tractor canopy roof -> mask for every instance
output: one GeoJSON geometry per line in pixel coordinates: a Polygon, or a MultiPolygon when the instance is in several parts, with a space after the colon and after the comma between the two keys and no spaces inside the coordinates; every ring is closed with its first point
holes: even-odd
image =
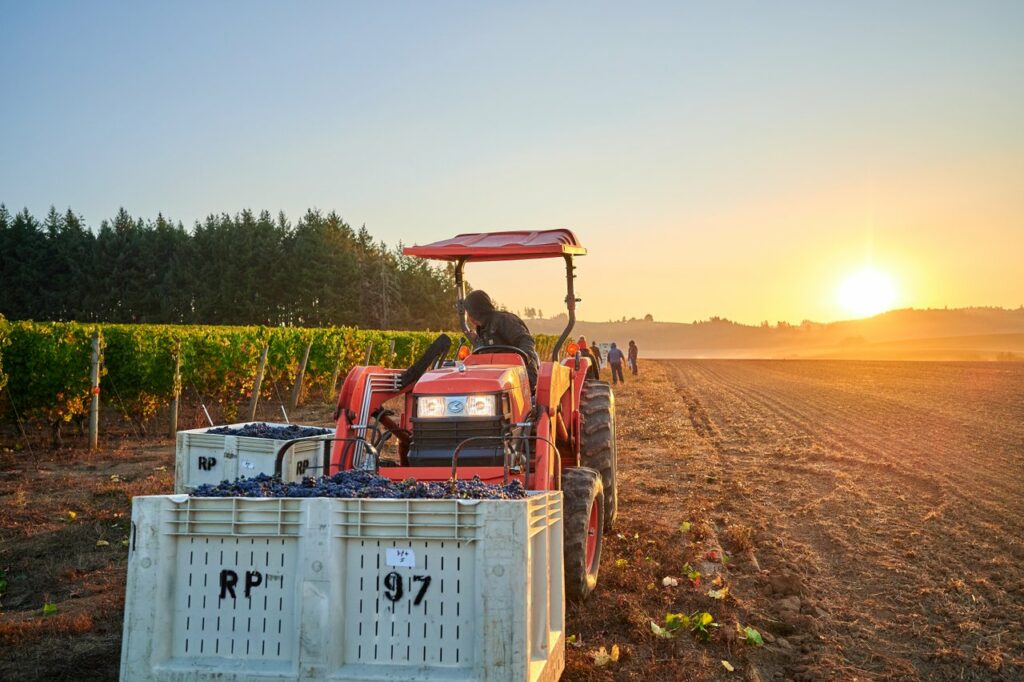
{"type": "Polygon", "coordinates": [[[453,238],[420,246],[405,247],[403,254],[431,259],[454,261],[501,261],[585,255],[587,251],[568,228],[542,231],[510,231],[461,234],[453,238]]]}

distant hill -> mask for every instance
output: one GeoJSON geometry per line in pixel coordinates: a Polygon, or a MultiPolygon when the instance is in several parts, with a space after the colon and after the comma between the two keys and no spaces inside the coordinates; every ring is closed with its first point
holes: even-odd
{"type": "MultiPolygon", "coordinates": [[[[640,320],[612,322],[577,322],[574,333],[601,342],[615,341],[624,346],[633,338],[645,357],[716,357],[749,358],[808,357],[883,359],[1024,360],[1024,308],[1010,309],[979,307],[956,309],[895,310],[866,319],[824,323],[805,322],[800,325],[750,326],[719,318],[693,323],[652,322],[640,320]]],[[[558,333],[565,326],[565,314],[555,318],[526,320],[532,331],[539,333],[558,333]]]]}

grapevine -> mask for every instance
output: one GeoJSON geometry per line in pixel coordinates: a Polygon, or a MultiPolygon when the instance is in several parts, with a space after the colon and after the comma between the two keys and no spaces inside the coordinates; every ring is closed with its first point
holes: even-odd
{"type": "MultiPolygon", "coordinates": [[[[293,384],[306,344],[312,345],[303,381],[305,390],[316,388],[329,400],[334,397],[338,382],[352,366],[364,364],[367,347],[371,344],[371,363],[394,367],[408,367],[437,335],[432,332],[362,330],[350,327],[305,328],[242,326],[156,325],[11,322],[0,320],[0,389],[6,384],[21,410],[50,422],[67,421],[85,414],[88,408],[91,335],[98,330],[102,340],[102,365],[101,388],[111,385],[132,412],[146,419],[160,406],[168,403],[182,387],[192,388],[210,402],[218,403],[225,418],[234,419],[240,406],[250,399],[259,358],[264,347],[270,345],[261,398],[276,399],[275,383],[293,384]],[[176,385],[174,370],[177,358],[181,363],[181,380],[176,385]],[[394,340],[394,354],[388,353],[394,340]]],[[[537,336],[538,349],[549,348],[555,337],[537,336]]],[[[0,415],[9,410],[9,400],[0,404],[0,415]]]]}

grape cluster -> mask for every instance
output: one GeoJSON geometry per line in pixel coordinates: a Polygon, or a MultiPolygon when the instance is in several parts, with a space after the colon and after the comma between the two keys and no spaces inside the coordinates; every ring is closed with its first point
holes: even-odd
{"type": "Polygon", "coordinates": [[[295,424],[284,426],[275,426],[265,423],[252,423],[236,428],[224,426],[208,429],[205,433],[214,434],[262,438],[280,440],[287,440],[322,435],[331,433],[331,429],[319,427],[306,427],[295,424]]]}
{"type": "Polygon", "coordinates": [[[224,481],[217,485],[205,484],[197,487],[191,495],[199,497],[299,497],[366,498],[391,499],[523,499],[527,493],[518,479],[506,485],[485,483],[478,477],[453,481],[418,481],[413,478],[397,481],[367,471],[357,470],[347,470],[329,477],[305,478],[300,483],[285,483],[274,477],[264,474],[251,478],[242,477],[234,481],[224,481]]]}

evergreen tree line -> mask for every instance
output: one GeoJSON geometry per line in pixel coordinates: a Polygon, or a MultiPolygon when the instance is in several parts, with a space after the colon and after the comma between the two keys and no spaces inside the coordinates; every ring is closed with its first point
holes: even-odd
{"type": "Polygon", "coordinates": [[[0,203],[0,313],[10,319],[136,323],[317,326],[344,325],[383,329],[450,329],[458,326],[453,307],[454,289],[450,270],[401,254],[401,245],[394,249],[374,240],[364,226],[356,231],[333,212],[326,215],[311,209],[293,225],[281,212],[275,217],[268,212],[212,215],[190,229],[161,215],[148,221],[131,216],[124,208],[94,231],[72,209],[62,213],[52,207],[42,222],[25,210],[13,215],[0,203]]]}

